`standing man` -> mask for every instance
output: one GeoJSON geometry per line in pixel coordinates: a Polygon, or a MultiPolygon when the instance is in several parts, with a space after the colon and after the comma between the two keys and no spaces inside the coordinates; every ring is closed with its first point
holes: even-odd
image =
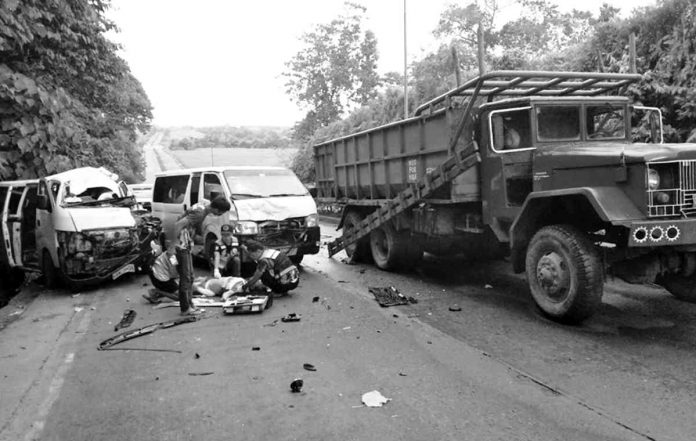
{"type": "Polygon", "coordinates": [[[208,205],[204,202],[195,205],[182,216],[175,224],[175,234],[177,242],[176,247],[176,255],[178,262],[178,270],[180,278],[179,283],[179,297],[180,307],[182,315],[197,315],[202,313],[192,304],[193,276],[194,278],[192,256],[191,252],[193,247],[196,230],[200,228],[207,215],[219,216],[230,210],[231,206],[228,200],[223,196],[219,196],[212,200],[208,205]]]}

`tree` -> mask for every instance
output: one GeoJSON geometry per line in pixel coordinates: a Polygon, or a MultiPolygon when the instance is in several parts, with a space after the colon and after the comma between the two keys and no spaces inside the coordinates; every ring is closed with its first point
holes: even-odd
{"type": "Polygon", "coordinates": [[[151,118],[151,105],[140,83],[134,78],[125,62],[116,55],[117,46],[104,37],[104,33],[116,27],[103,16],[110,3],[105,0],[6,0],[0,4],[0,118],[0,177],[7,179],[34,177],[85,165],[104,165],[132,180],[141,178],[143,167],[141,152],[136,143],[137,133],[148,130],[151,118]]]}
{"type": "MultiPolygon", "coordinates": [[[[305,46],[286,64],[288,70],[282,74],[286,79],[287,93],[301,106],[307,109],[306,122],[300,123],[302,127],[318,127],[325,126],[338,119],[351,109],[368,101],[375,96],[379,80],[376,70],[376,65],[378,57],[375,38],[372,32],[363,30],[362,21],[366,8],[352,3],[345,3],[345,12],[327,24],[320,24],[312,31],[304,34],[301,39],[305,46]]],[[[306,136],[306,130],[301,135],[306,136]]]]}

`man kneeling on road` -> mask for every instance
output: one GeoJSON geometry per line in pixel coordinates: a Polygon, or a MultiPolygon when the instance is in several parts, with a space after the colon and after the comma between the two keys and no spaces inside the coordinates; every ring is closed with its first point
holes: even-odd
{"type": "Polygon", "coordinates": [[[263,245],[258,242],[250,240],[246,242],[246,249],[250,258],[257,263],[256,273],[245,282],[244,290],[251,290],[259,280],[267,287],[275,293],[283,294],[296,288],[299,283],[299,271],[286,254],[277,250],[271,249],[266,249],[263,245]]]}
{"type": "Polygon", "coordinates": [[[202,311],[193,306],[192,299],[193,282],[194,276],[191,250],[194,244],[195,231],[200,228],[205,218],[209,215],[219,216],[230,210],[231,206],[229,201],[223,196],[218,196],[208,205],[201,203],[195,205],[188,210],[175,224],[175,234],[177,242],[176,247],[176,255],[178,262],[178,271],[180,276],[179,287],[179,297],[180,307],[182,315],[199,315],[202,311]]]}
{"type": "Polygon", "coordinates": [[[167,249],[156,257],[149,270],[149,277],[154,288],[149,290],[148,294],[142,296],[151,303],[158,303],[163,299],[168,299],[172,301],[178,300],[178,295],[179,285],[177,282],[179,275],[177,269],[177,260],[174,247],[168,245],[167,249]]]}

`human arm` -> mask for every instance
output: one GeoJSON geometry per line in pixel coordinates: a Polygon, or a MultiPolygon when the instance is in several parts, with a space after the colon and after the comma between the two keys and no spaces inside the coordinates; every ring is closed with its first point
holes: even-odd
{"type": "Polygon", "coordinates": [[[257,268],[254,274],[250,278],[246,280],[244,287],[245,291],[246,290],[255,285],[267,269],[269,264],[264,260],[259,260],[257,264],[257,268]]]}

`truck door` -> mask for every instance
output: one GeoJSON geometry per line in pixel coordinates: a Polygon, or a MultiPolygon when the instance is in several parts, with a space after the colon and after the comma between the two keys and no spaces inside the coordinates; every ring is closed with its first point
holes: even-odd
{"type": "Polygon", "coordinates": [[[24,266],[36,266],[38,263],[38,259],[36,247],[37,243],[36,238],[37,208],[37,184],[28,184],[21,204],[21,228],[22,260],[24,266]]]}
{"type": "Polygon", "coordinates": [[[496,220],[500,223],[503,229],[515,218],[526,198],[532,190],[533,183],[532,168],[532,162],[534,147],[532,141],[531,118],[531,107],[519,107],[517,108],[491,111],[488,115],[487,126],[481,132],[486,138],[488,147],[485,151],[486,158],[482,165],[482,194],[485,202],[484,219],[490,222],[496,220]]]}

